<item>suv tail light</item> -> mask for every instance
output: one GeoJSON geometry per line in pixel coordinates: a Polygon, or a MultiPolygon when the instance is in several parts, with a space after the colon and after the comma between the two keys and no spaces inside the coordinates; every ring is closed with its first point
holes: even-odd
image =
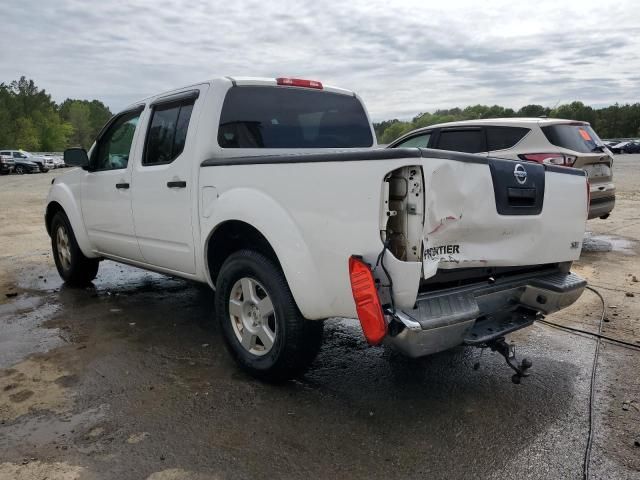
{"type": "Polygon", "coordinates": [[[385,320],[372,272],[368,265],[361,259],[352,255],[349,259],[349,271],[353,297],[355,301],[358,316],[365,338],[369,344],[376,345],[380,343],[387,333],[387,324],[385,320]]]}
{"type": "Polygon", "coordinates": [[[522,154],[518,155],[520,159],[529,161],[533,161],[538,163],[555,165],[571,167],[575,162],[577,157],[563,154],[561,153],[531,153],[529,154],[522,154]]]}
{"type": "Polygon", "coordinates": [[[323,89],[323,86],[321,82],[313,80],[280,77],[276,79],[277,85],[288,86],[302,87],[307,88],[319,89],[323,89]]]}

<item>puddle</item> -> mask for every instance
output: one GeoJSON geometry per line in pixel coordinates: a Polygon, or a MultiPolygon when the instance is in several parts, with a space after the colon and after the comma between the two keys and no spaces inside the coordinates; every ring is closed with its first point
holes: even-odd
{"type": "Polygon", "coordinates": [[[59,312],[60,308],[58,304],[48,303],[45,298],[20,294],[12,302],[0,305],[0,329],[3,333],[0,337],[0,368],[7,368],[33,353],[38,352],[45,352],[61,345],[65,342],[60,336],[59,329],[42,327],[42,323],[52,318],[59,312]]]}
{"type": "Polygon", "coordinates": [[[628,255],[637,255],[634,250],[635,242],[619,237],[608,235],[595,235],[591,232],[586,232],[584,238],[582,252],[619,252],[628,255]]]}

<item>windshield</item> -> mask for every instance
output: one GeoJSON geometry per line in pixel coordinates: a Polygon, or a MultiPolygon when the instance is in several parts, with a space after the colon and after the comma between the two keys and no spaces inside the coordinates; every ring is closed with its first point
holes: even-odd
{"type": "Polygon", "coordinates": [[[601,152],[605,146],[593,129],[587,124],[560,124],[542,127],[542,130],[547,138],[553,145],[575,151],[580,153],[601,152]]]}
{"type": "Polygon", "coordinates": [[[218,144],[224,148],[340,148],[369,147],[374,144],[370,125],[366,114],[359,100],[354,96],[315,90],[283,87],[251,86],[240,86],[229,89],[223,104],[218,134],[218,144]]]}

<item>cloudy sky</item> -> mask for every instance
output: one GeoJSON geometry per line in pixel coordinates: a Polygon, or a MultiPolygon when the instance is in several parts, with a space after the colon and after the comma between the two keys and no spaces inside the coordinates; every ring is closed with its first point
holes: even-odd
{"type": "Polygon", "coordinates": [[[217,76],[293,76],[309,78],[355,90],[362,95],[374,119],[410,118],[419,112],[478,103],[517,107],[531,102],[551,106],[576,99],[595,106],[640,101],[640,19],[635,1],[548,1],[525,2],[503,1],[365,1],[191,0],[187,2],[159,0],[1,0],[0,81],[8,82],[25,74],[60,101],[68,97],[102,100],[115,111],[138,99],[172,88],[217,76]]]}

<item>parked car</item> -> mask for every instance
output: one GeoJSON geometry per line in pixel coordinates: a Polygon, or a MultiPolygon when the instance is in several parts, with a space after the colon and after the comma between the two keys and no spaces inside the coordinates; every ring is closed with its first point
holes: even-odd
{"type": "Polygon", "coordinates": [[[21,175],[27,173],[38,173],[41,171],[41,167],[35,162],[21,157],[19,158],[14,158],[15,166],[15,173],[21,175]]]}
{"type": "Polygon", "coordinates": [[[47,160],[51,159],[51,164],[53,169],[61,168],[65,167],[63,159],[60,155],[48,154],[43,154],[42,156],[47,160]]]}
{"type": "Polygon", "coordinates": [[[10,173],[15,169],[15,164],[11,155],[7,152],[0,152],[0,174],[5,175],[10,173]]]}
{"type": "Polygon", "coordinates": [[[622,149],[623,152],[629,154],[640,153],[640,142],[636,141],[629,141],[622,149]]]}
{"type": "Polygon", "coordinates": [[[3,152],[9,154],[17,163],[17,160],[27,160],[37,164],[39,167],[39,171],[46,173],[51,169],[54,168],[54,164],[53,159],[40,156],[34,155],[28,152],[21,150],[3,150],[3,152]]]}
{"type": "Polygon", "coordinates": [[[412,148],[376,149],[374,131],[360,98],[351,91],[309,80],[224,77],[146,98],[114,116],[103,129],[91,150],[70,149],[65,152],[65,163],[78,167],[55,178],[48,195],[45,220],[58,273],[69,285],[85,285],[96,277],[103,257],[207,284],[215,289],[215,315],[229,351],[243,369],[260,378],[279,380],[298,375],[306,369],[320,349],[324,319],[334,317],[358,318],[368,343],[386,342],[409,356],[418,357],[460,345],[490,346],[504,356],[516,372],[514,382],[527,373],[530,362],[515,364],[504,335],[532,324],[538,314],[554,312],[573,303],[581,294],[587,282],[570,272],[571,261],[579,259],[588,209],[585,171],[549,163],[517,162],[477,155],[412,148]]]}
{"type": "Polygon", "coordinates": [[[610,151],[615,154],[620,154],[625,153],[624,150],[626,146],[631,142],[629,141],[621,141],[623,142],[616,143],[616,144],[609,147],[610,151]]]}
{"type": "Polygon", "coordinates": [[[505,118],[462,121],[440,124],[418,129],[408,133],[391,143],[387,148],[412,147],[420,147],[480,154],[486,156],[522,161],[583,169],[587,174],[590,185],[590,201],[589,218],[608,218],[615,205],[615,186],[613,182],[613,157],[611,152],[602,142],[588,123],[569,120],[542,118],[505,118]]]}

